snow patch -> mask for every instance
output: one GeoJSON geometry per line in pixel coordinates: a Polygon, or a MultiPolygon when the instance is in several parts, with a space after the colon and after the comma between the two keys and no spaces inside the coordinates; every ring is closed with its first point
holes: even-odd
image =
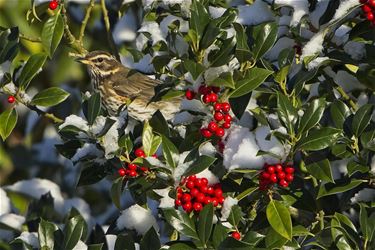
{"type": "Polygon", "coordinates": [[[239,12],[237,22],[244,25],[256,25],[265,22],[274,20],[273,14],[272,13],[269,7],[269,5],[261,0],[256,0],[253,4],[249,5],[241,5],[237,7],[239,12]]]}
{"type": "Polygon", "coordinates": [[[34,248],[40,248],[39,240],[38,238],[38,234],[35,232],[22,232],[20,236],[16,238],[21,240],[27,244],[32,246],[34,248]]]}
{"type": "Polygon", "coordinates": [[[2,215],[10,212],[11,210],[11,204],[10,200],[7,195],[5,191],[1,188],[0,189],[0,215],[2,215]]]}
{"type": "Polygon", "coordinates": [[[80,117],[76,115],[71,115],[67,117],[66,116],[64,123],[63,123],[59,126],[59,130],[60,130],[68,126],[73,126],[80,129],[84,131],[87,131],[89,128],[87,121],[80,117]]]}
{"type": "Polygon", "coordinates": [[[12,228],[20,231],[22,230],[22,226],[25,222],[25,217],[15,214],[11,213],[7,213],[0,216],[0,223],[8,226],[12,228]]]}
{"type": "Polygon", "coordinates": [[[238,200],[229,196],[225,198],[221,211],[221,219],[222,221],[226,221],[230,215],[231,209],[233,206],[238,204],[238,200]]]}

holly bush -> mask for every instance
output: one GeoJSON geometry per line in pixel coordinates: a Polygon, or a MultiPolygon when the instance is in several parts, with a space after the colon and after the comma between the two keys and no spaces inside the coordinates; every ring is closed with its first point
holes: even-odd
{"type": "Polygon", "coordinates": [[[0,135],[3,141],[0,147],[0,200],[0,245],[5,249],[321,249],[375,249],[374,175],[375,171],[374,86],[374,1],[339,0],[325,1],[262,0],[246,1],[197,0],[185,1],[46,0],[17,1],[0,1],[0,84],[1,94],[0,135]],[[91,89],[89,74],[73,58],[94,50],[108,51],[125,66],[162,80],[152,101],[181,98],[181,112],[171,120],[165,120],[162,110],[155,113],[150,120],[142,122],[129,118],[125,109],[116,116],[109,116],[102,104],[102,97],[91,89]]]}

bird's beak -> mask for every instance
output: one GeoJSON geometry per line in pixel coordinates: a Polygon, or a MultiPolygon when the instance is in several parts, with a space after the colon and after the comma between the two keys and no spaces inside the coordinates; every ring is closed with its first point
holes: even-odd
{"type": "Polygon", "coordinates": [[[88,60],[84,57],[76,57],[74,60],[80,63],[85,64],[89,64],[90,63],[89,60],[88,60]]]}

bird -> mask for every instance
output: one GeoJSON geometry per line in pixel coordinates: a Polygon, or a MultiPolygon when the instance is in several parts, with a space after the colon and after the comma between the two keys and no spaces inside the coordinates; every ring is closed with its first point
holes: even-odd
{"type": "Polygon", "coordinates": [[[118,115],[123,106],[127,108],[129,116],[139,121],[149,120],[156,111],[160,110],[166,120],[172,119],[176,113],[180,112],[180,107],[181,97],[170,99],[150,102],[155,95],[155,87],[162,83],[159,80],[153,79],[142,73],[126,67],[113,56],[109,53],[104,51],[92,51],[83,56],[78,56],[75,60],[87,66],[93,87],[94,91],[100,93],[102,102],[109,115],[114,116],[118,115]]]}

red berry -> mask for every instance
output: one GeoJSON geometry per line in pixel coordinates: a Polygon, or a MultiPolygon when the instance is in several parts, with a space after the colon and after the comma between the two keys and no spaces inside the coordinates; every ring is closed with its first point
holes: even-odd
{"type": "Polygon", "coordinates": [[[218,200],[219,204],[223,204],[225,199],[223,196],[219,197],[218,200]]]}
{"type": "Polygon", "coordinates": [[[220,92],[221,88],[219,87],[213,86],[212,89],[213,92],[216,93],[220,92]]]}
{"type": "Polygon", "coordinates": [[[239,232],[235,231],[236,232],[233,232],[231,236],[233,236],[231,237],[237,240],[240,240],[241,238],[241,234],[239,232]]]}
{"type": "Polygon", "coordinates": [[[184,195],[183,193],[182,200],[182,201],[186,202],[190,202],[191,200],[191,195],[186,193],[184,195]]]}
{"type": "Polygon", "coordinates": [[[366,16],[367,20],[372,21],[374,20],[374,14],[371,12],[367,13],[366,16]]]}
{"type": "Polygon", "coordinates": [[[179,192],[177,192],[176,197],[177,199],[181,199],[183,195],[183,193],[179,192]]]}
{"type": "Polygon", "coordinates": [[[176,199],[175,202],[175,206],[177,206],[177,207],[182,205],[182,203],[180,199],[176,199]]]}
{"type": "Polygon", "coordinates": [[[132,177],[136,177],[137,176],[137,172],[134,170],[129,170],[129,176],[132,177]]]}
{"type": "Polygon", "coordinates": [[[147,172],[149,169],[146,167],[143,166],[139,169],[143,172],[147,172]]]}
{"type": "Polygon", "coordinates": [[[273,174],[275,171],[275,167],[271,166],[268,166],[267,169],[267,171],[269,174],[273,174]]]}
{"type": "Polygon", "coordinates": [[[201,85],[198,90],[198,92],[204,95],[209,93],[209,88],[205,85],[201,85]]]}
{"type": "Polygon", "coordinates": [[[182,195],[183,191],[181,187],[177,187],[176,191],[178,192],[176,193],[181,193],[182,195]]]}
{"type": "Polygon", "coordinates": [[[209,94],[210,96],[211,102],[217,102],[218,98],[217,94],[213,93],[209,94]]]}
{"type": "Polygon", "coordinates": [[[213,187],[208,187],[207,190],[207,194],[212,195],[214,194],[215,190],[213,187]]]}
{"type": "Polygon", "coordinates": [[[291,174],[286,174],[285,179],[287,182],[292,182],[294,178],[295,177],[291,174]]]}
{"type": "Polygon", "coordinates": [[[128,169],[131,170],[137,170],[137,165],[136,165],[132,163],[128,165],[128,169]]]}
{"type": "Polygon", "coordinates": [[[138,157],[145,157],[146,156],[144,151],[141,149],[139,148],[135,150],[135,155],[138,157]]]}
{"type": "Polygon", "coordinates": [[[190,189],[194,188],[195,184],[194,185],[194,181],[188,180],[186,184],[186,187],[190,189]]]}
{"type": "Polygon", "coordinates": [[[15,97],[11,95],[12,96],[8,96],[7,100],[9,104],[10,103],[11,104],[15,102],[15,97]]]}
{"type": "Polygon", "coordinates": [[[187,100],[191,100],[194,99],[195,95],[195,92],[189,89],[187,91],[186,89],[185,96],[187,100]]]}
{"type": "Polygon", "coordinates": [[[224,115],[224,120],[225,122],[229,122],[229,124],[232,120],[232,119],[231,115],[227,114],[224,115]]]}
{"type": "Polygon", "coordinates": [[[212,203],[214,207],[217,207],[219,204],[219,202],[217,198],[212,198],[212,203]]]}
{"type": "Polygon", "coordinates": [[[121,176],[125,176],[126,172],[126,170],[122,168],[118,170],[118,174],[121,176]]]}
{"type": "Polygon", "coordinates": [[[215,197],[219,198],[222,197],[223,193],[224,192],[220,189],[215,189],[214,194],[215,192],[215,197]]]}
{"type": "Polygon", "coordinates": [[[285,168],[285,172],[288,174],[293,174],[295,170],[294,169],[292,166],[288,166],[285,168]]]}
{"type": "Polygon", "coordinates": [[[230,111],[231,108],[229,103],[225,102],[221,104],[222,106],[222,111],[226,113],[230,111]]]}
{"type": "Polygon", "coordinates": [[[277,178],[280,180],[285,179],[285,173],[284,172],[280,172],[277,174],[277,178]]]}
{"type": "Polygon", "coordinates": [[[205,197],[204,201],[204,205],[205,203],[206,205],[210,203],[212,203],[212,199],[209,197],[205,197]]]}
{"type": "Polygon", "coordinates": [[[267,172],[262,172],[261,177],[262,179],[267,180],[270,178],[270,174],[267,172]]]}
{"type": "Polygon", "coordinates": [[[215,132],[216,136],[221,137],[223,137],[225,134],[225,130],[224,129],[219,127],[215,132]]]}
{"type": "Polygon", "coordinates": [[[270,177],[270,181],[274,183],[278,182],[277,181],[277,177],[276,174],[271,174],[270,177]]]}
{"type": "Polygon", "coordinates": [[[362,4],[368,2],[368,0],[360,0],[360,4],[361,2],[362,4]]]}
{"type": "Polygon", "coordinates": [[[211,102],[211,98],[210,94],[205,94],[202,99],[205,104],[206,102],[206,104],[211,102]]]}
{"type": "Polygon", "coordinates": [[[366,13],[368,13],[372,11],[372,8],[368,5],[367,4],[362,6],[362,10],[366,13]]]}
{"type": "Polygon", "coordinates": [[[188,180],[193,181],[195,181],[197,179],[196,175],[192,175],[188,177],[188,180]]]}
{"type": "Polygon", "coordinates": [[[223,113],[219,112],[215,112],[214,117],[214,118],[216,121],[220,121],[223,120],[224,116],[223,113]]]}
{"type": "Polygon", "coordinates": [[[208,184],[208,179],[206,178],[201,178],[201,186],[207,186],[208,184]]]}
{"type": "Polygon", "coordinates": [[[201,186],[200,189],[201,192],[205,194],[208,193],[208,187],[206,186],[201,186]]]}
{"type": "Polygon", "coordinates": [[[201,178],[197,178],[194,182],[194,183],[196,187],[200,187],[202,185],[202,181],[201,178]]]}
{"type": "Polygon", "coordinates": [[[375,8],[375,0],[370,0],[368,1],[368,5],[369,5],[374,8],[375,8]]]}
{"type": "Polygon", "coordinates": [[[183,209],[187,212],[191,212],[192,208],[192,203],[190,202],[186,202],[188,203],[184,203],[182,206],[183,209]]]}
{"type": "Polygon", "coordinates": [[[201,203],[195,202],[193,205],[194,210],[198,212],[202,210],[203,207],[201,203]]]}
{"type": "Polygon", "coordinates": [[[275,167],[276,172],[282,172],[283,170],[283,168],[281,164],[276,164],[275,167]]]}
{"type": "Polygon", "coordinates": [[[222,107],[221,103],[218,103],[218,102],[213,105],[215,106],[213,106],[215,111],[221,111],[222,107]]]}
{"type": "Polygon", "coordinates": [[[49,7],[51,10],[55,10],[58,6],[58,2],[54,0],[49,3],[49,7]]]}
{"type": "Polygon", "coordinates": [[[288,186],[288,182],[285,180],[280,180],[279,183],[279,185],[283,187],[287,187],[288,186]]]}
{"type": "Polygon", "coordinates": [[[231,123],[230,122],[227,122],[223,123],[222,127],[225,129],[229,129],[231,127],[231,123]]]}
{"type": "Polygon", "coordinates": [[[198,189],[196,188],[192,188],[190,191],[190,195],[193,197],[195,197],[200,193],[198,189]]]}
{"type": "Polygon", "coordinates": [[[204,194],[203,193],[199,193],[196,197],[196,201],[201,203],[205,201],[206,198],[204,194]]]}
{"type": "Polygon", "coordinates": [[[216,122],[212,121],[208,124],[208,128],[211,132],[215,132],[217,130],[218,126],[216,122]]]}
{"type": "Polygon", "coordinates": [[[203,137],[208,138],[210,138],[212,136],[212,132],[207,129],[203,128],[205,129],[201,129],[201,133],[203,137]]]}

